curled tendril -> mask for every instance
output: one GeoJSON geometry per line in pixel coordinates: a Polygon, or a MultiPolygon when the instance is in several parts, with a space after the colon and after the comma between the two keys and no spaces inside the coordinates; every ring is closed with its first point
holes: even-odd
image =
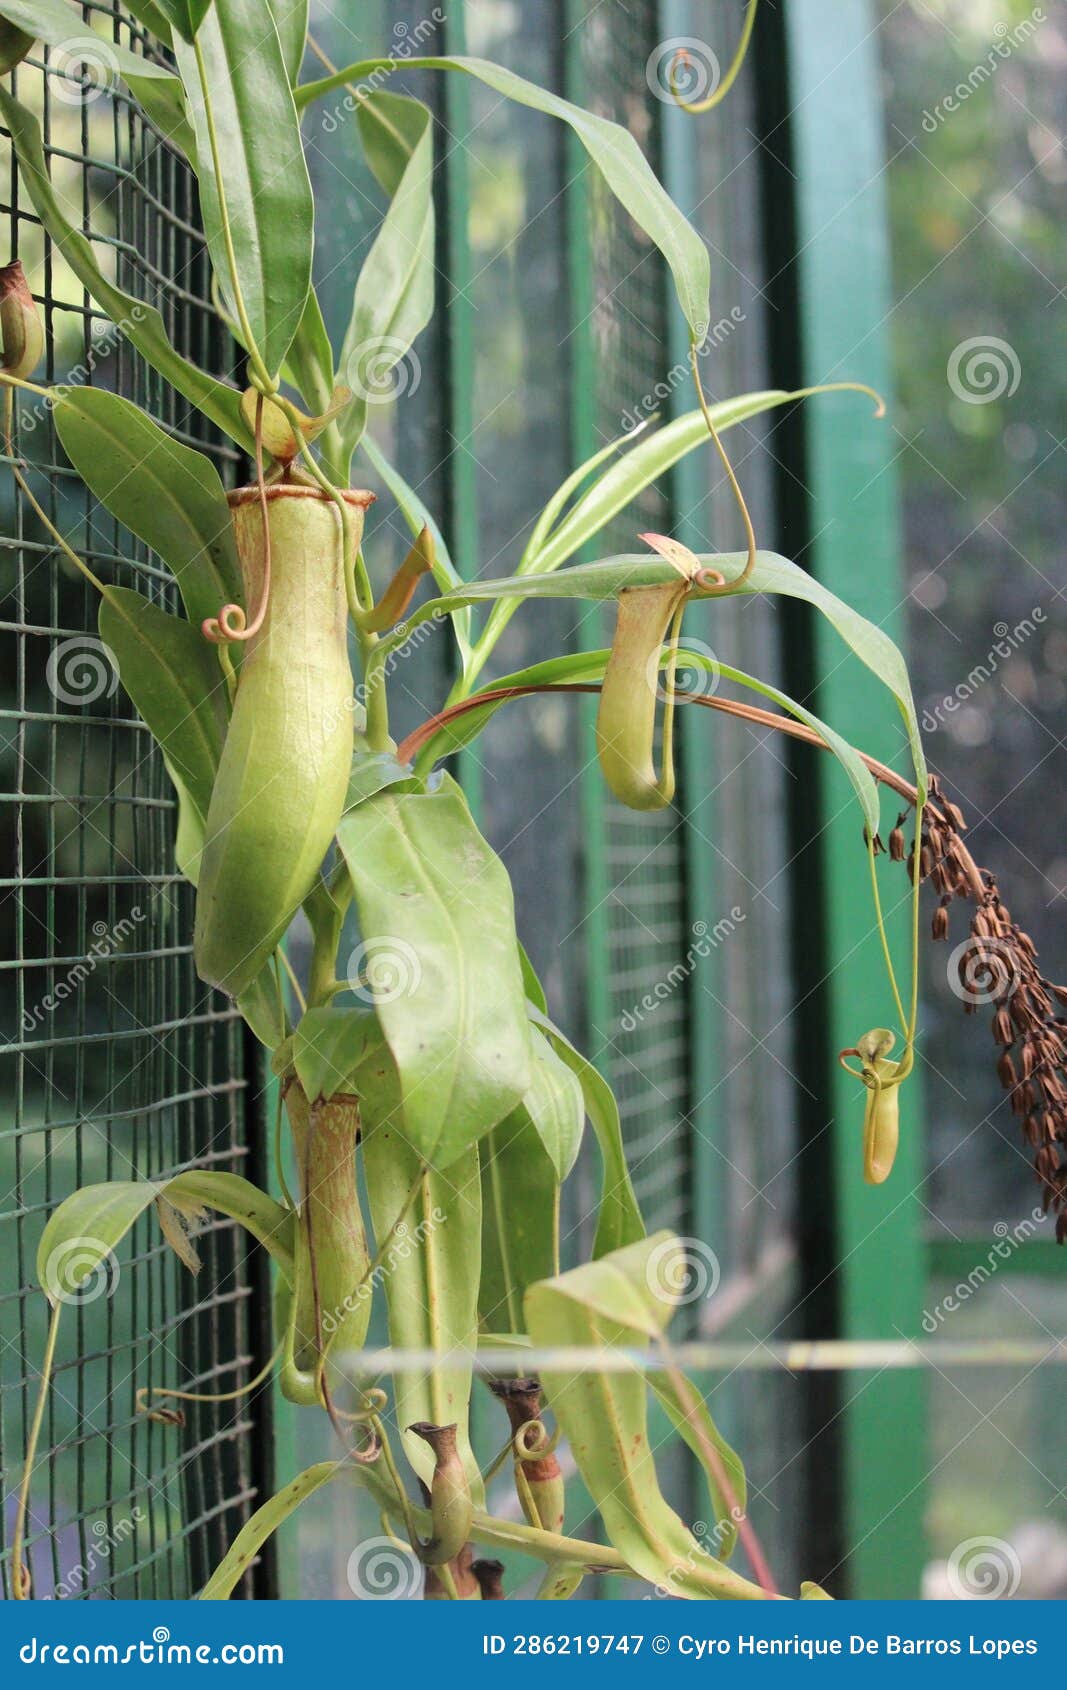
{"type": "Polygon", "coordinates": [[[248,641],[259,631],[265,619],[270,595],[272,555],[268,505],[263,460],[263,417],[264,395],[258,391],[256,400],[255,423],[255,453],[257,484],[264,530],[263,576],[259,603],[251,622],[247,621],[245,610],[236,603],[224,604],[216,617],[205,618],[201,625],[202,636],[213,644],[248,641]]]}
{"type": "Polygon", "coordinates": [[[691,62],[686,48],[680,48],[675,55],[670,72],[670,87],[673,98],[681,109],[693,115],[704,113],[713,109],[725,99],[738,75],[746,55],[754,26],[758,0],[749,0],[739,43],[732,61],[721,81],[703,99],[689,102],[682,98],[678,84],[678,71],[691,62]]]}
{"type": "Polygon", "coordinates": [[[542,1459],[554,1453],[559,1442],[560,1433],[558,1428],[551,1435],[541,1419],[533,1419],[522,1424],[515,1433],[512,1442],[512,1447],[517,1461],[524,1462],[542,1459]]]}

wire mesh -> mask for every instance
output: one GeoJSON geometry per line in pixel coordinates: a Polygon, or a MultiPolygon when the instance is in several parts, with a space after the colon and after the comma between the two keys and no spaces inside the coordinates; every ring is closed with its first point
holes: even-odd
{"type": "MultiPolygon", "coordinates": [[[[72,571],[6,473],[3,494],[3,823],[0,1171],[0,1466],[4,1591],[11,1593],[10,1537],[28,1419],[37,1390],[46,1316],[34,1256],[47,1212],[78,1186],[98,1181],[166,1177],[193,1164],[255,1175],[242,1025],[231,1009],[197,982],[191,958],[192,892],[174,871],[175,799],[158,752],[127,701],[95,629],[95,593],[72,571]]],[[[162,1425],[137,1412],[137,1387],[172,1385],[203,1392],[231,1392],[258,1371],[261,1302],[241,1237],[230,1223],[209,1224],[198,1240],[203,1272],[194,1282],[165,1245],[150,1210],[107,1273],[92,1278],[64,1317],[56,1373],[33,1477],[27,1551],[35,1596],[188,1597],[248,1515],[259,1482],[249,1401],[188,1407],[185,1426],[162,1425]]],[[[118,284],[158,307],[176,346],[208,369],[224,370],[228,351],[208,302],[208,276],[191,173],[117,86],[107,85],[108,40],[150,52],[144,33],[112,3],[84,6],[85,31],[68,49],[35,50],[14,75],[15,92],[39,117],[54,187],[118,284]]],[[[232,481],[236,458],[148,368],[100,315],[41,229],[12,160],[2,194],[11,257],[21,257],[48,328],[48,380],[91,381],[136,400],[178,438],[200,446],[232,481]]],[[[177,610],[174,584],[141,544],[96,506],[61,456],[45,403],[29,408],[20,394],[13,444],[49,517],[97,574],[177,610]]]]}
{"type": "MultiPolygon", "coordinates": [[[[617,1095],[633,1180],[648,1224],[689,1230],[690,1140],[680,1128],[688,1098],[687,1004],[682,991],[659,999],[657,989],[685,953],[684,821],[676,809],[644,814],[611,802],[606,817],[606,868],[611,887],[608,909],[608,1026],[598,1028],[598,1060],[617,1095]],[[651,993],[657,1004],[655,1015],[637,1018],[632,1013],[651,993]]],[[[603,186],[590,175],[595,310],[591,327],[596,348],[598,433],[605,440],[616,438],[662,376],[667,335],[665,269],[657,251],[632,221],[611,214],[603,186]]],[[[657,38],[658,6],[646,2],[592,13],[582,34],[583,79],[591,108],[630,127],[656,162],[657,105],[633,67],[644,65],[657,38]]],[[[667,497],[662,484],[650,487],[604,530],[597,543],[603,556],[640,549],[635,538],[640,531],[670,531],[667,497]]]]}

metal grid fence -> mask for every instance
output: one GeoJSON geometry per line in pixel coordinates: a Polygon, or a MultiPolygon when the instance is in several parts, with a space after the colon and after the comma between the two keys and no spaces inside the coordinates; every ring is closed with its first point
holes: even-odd
{"type": "MultiPolygon", "coordinates": [[[[174,798],[160,758],[132,711],[96,633],[95,595],[66,563],[6,472],[2,492],[3,854],[0,1020],[0,1466],[3,1589],[11,1593],[10,1534],[44,1339],[45,1301],[36,1284],[35,1251],[47,1212],[82,1183],[165,1176],[195,1164],[257,1175],[247,1133],[252,1113],[241,1021],[197,982],[191,958],[192,896],[173,866],[174,798]]],[[[121,1251],[121,1267],[90,1283],[76,1306],[65,1310],[56,1373],[32,1484],[28,1553],[35,1596],[188,1597],[249,1514],[259,1483],[249,1400],[187,1407],[185,1426],[164,1426],[137,1412],[137,1387],[171,1385],[204,1392],[232,1392],[257,1372],[265,1302],[236,1228],[220,1221],[201,1236],[202,1274],[194,1281],[163,1243],[151,1211],[121,1251]]],[[[208,277],[191,174],[118,88],[101,88],[73,50],[34,53],[14,75],[16,94],[39,114],[53,181],[118,284],[159,308],[176,346],[208,368],[223,369],[228,351],[207,301],[208,277]]],[[[103,320],[42,231],[11,161],[1,194],[10,257],[21,257],[49,330],[48,380],[91,381],[133,398],[182,439],[206,449],[232,481],[236,454],[220,444],[103,320]]],[[[174,585],[140,543],[97,508],[61,457],[45,404],[30,409],[20,395],[13,443],[49,516],[99,575],[176,609],[174,585]]],[[[143,33],[110,3],[84,6],[85,31],[148,51],[143,33]]]]}

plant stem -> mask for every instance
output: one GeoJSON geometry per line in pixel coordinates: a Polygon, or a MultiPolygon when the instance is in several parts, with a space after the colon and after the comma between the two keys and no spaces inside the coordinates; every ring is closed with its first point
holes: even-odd
{"type": "Polygon", "coordinates": [[[23,1562],[23,1550],[28,1512],[30,1484],[48,1395],[55,1354],[62,1303],[57,1301],[52,1307],[35,1408],[27,1441],[24,1472],[19,1494],[14,1526],[12,1549],[12,1597],[17,1600],[27,1599],[30,1587],[30,1574],[23,1562]]]}

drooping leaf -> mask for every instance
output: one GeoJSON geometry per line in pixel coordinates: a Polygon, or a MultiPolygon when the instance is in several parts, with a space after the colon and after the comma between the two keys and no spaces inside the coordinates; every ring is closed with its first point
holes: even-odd
{"type": "MultiPolygon", "coordinates": [[[[473,1362],[477,1341],[481,1224],[481,1192],[478,1149],[472,1146],[443,1174],[427,1169],[401,1229],[396,1224],[420,1169],[420,1155],[394,1125],[374,1125],[364,1132],[363,1150],[372,1222],[378,1249],[384,1249],[381,1278],[387,1303],[390,1345],[396,1350],[435,1351],[448,1359],[427,1373],[399,1367],[394,1375],[394,1408],[397,1426],[404,1428],[423,1420],[437,1425],[458,1424],[458,1443],[476,1507],[484,1505],[484,1491],[468,1431],[473,1362]]],[[[424,1441],[404,1431],[402,1440],[409,1462],[427,1484],[431,1476],[434,1460],[424,1441]]]]}
{"type": "Polygon", "coordinates": [[[266,1247],[285,1275],[292,1276],[293,1215],[241,1176],[210,1170],[191,1170],[165,1181],[119,1181],[82,1187],[49,1215],[36,1252],[38,1280],[52,1304],[78,1299],[90,1279],[102,1269],[141,1214],[160,1198],[183,1211],[209,1206],[237,1221],[266,1247]]]}
{"type": "MultiPolygon", "coordinates": [[[[58,388],[52,408],[59,436],[74,468],[111,514],[154,549],[174,574],[201,647],[208,649],[198,630],[203,619],[215,616],[223,604],[243,601],[243,588],[226,493],[214,465],[206,455],[171,438],[139,406],[102,388],[58,388]]],[[[218,678],[218,665],[211,653],[211,666],[218,678]]]]}
{"type": "Polygon", "coordinates": [[[197,142],[195,166],[207,241],[216,275],[231,304],[233,283],[222,217],[223,200],[229,221],[237,278],[255,343],[270,375],[278,373],[303,316],[311,280],[314,206],[296,111],[277,31],[261,0],[216,0],[197,32],[197,49],[204,67],[204,84],[194,49],[182,41],[174,44],[197,142]],[[221,199],[214,162],[208,115],[212,117],[223,176],[221,199]]]}
{"type": "Polygon", "coordinates": [[[275,1051],[289,1037],[289,1026],[273,963],[269,961],[247,989],[236,1001],[240,1013],[257,1039],[270,1051],[275,1051]]]}
{"type": "Polygon", "coordinates": [[[132,589],[110,587],[99,608],[100,637],[114,656],[123,685],[158,744],[179,796],[180,828],[185,828],[179,851],[179,867],[195,883],[207,812],[226,728],[226,691],[213,649],[190,623],[168,614],[132,589]]]}
{"type": "Polygon", "coordinates": [[[432,315],[434,300],[434,236],[432,112],[421,101],[380,92],[359,103],[358,118],[368,160],[392,200],[380,230],[358,274],[351,318],[342,347],[339,368],[354,397],[338,427],[345,451],[350,455],[365,431],[370,405],[390,395],[390,377],[432,315]]]}
{"type": "MultiPolygon", "coordinates": [[[[552,520],[559,506],[559,493],[546,506],[519,563],[518,574],[545,574],[556,570],[598,534],[608,522],[691,451],[711,444],[703,414],[698,409],[643,437],[605,471],[557,525],[552,520]]],[[[712,405],[709,410],[719,433],[764,412],[802,398],[805,393],[770,390],[744,395],[712,405]]],[[[477,642],[478,665],[480,669],[517,607],[509,601],[494,605],[477,642]]],[[[626,439],[613,442],[589,461],[592,466],[616,453],[626,439]]]]}
{"type": "MultiPolygon", "coordinates": [[[[541,1370],[542,1383],[612,1544],[639,1576],[674,1596],[690,1599],[764,1599],[763,1590],[731,1570],[691,1533],[662,1495],[649,1440],[646,1382],[637,1364],[603,1369],[561,1361],[541,1370]]],[[[650,1257],[673,1241],[670,1233],[660,1233],[530,1288],[525,1299],[527,1328],[536,1348],[622,1351],[657,1342],[664,1332],[674,1306],[664,1298],[650,1257]]]]}
{"type": "MultiPolygon", "coordinates": [[[[770,593],[808,602],[825,617],[855,654],[891,692],[905,721],[914,766],[921,785],[925,779],[925,764],[911,689],[904,658],[889,636],[793,562],[774,553],[760,551],[750,577],[736,589],[739,595],[770,593]]],[[[494,599],[553,598],[579,598],[597,601],[613,598],[626,588],[663,585],[678,580],[676,569],[664,559],[627,555],[571,567],[546,576],[517,576],[473,582],[420,606],[408,619],[408,634],[422,622],[459,606],[494,599]]],[[[747,561],[744,553],[699,555],[701,567],[719,570],[729,582],[740,575],[747,561]]],[[[698,606],[705,592],[694,584],[692,604],[698,606]]]]}
{"type": "Polygon", "coordinates": [[[50,47],[64,49],[72,66],[76,59],[79,44],[92,51],[92,61],[112,64],[118,73],[125,76],[132,71],[144,77],[166,77],[168,72],[103,35],[90,30],[81,11],[61,0],[0,0],[0,16],[50,47]]]}
{"type": "Polygon", "coordinates": [[[433,793],[382,791],[343,816],[337,835],[353,886],[363,944],[360,988],[372,1000],[401,1079],[405,1133],[417,1151],[436,1167],[445,1168],[520,1101],[531,1081],[528,1026],[516,944],[512,893],[506,870],[478,832],[460,789],[447,777],[433,793]]]}
{"type": "MultiPolygon", "coordinates": [[[[662,187],[633,136],[623,127],[577,106],[498,65],[477,57],[411,57],[404,60],[405,67],[463,71],[505,97],[557,118],[568,124],[601,172],[611,191],[664,255],[673,275],[679,300],[695,342],[702,341],[709,323],[710,263],[704,243],[662,187]]],[[[396,67],[392,61],[377,59],[355,64],[299,89],[297,97],[301,107],[338,87],[396,67]]]]}
{"type": "Polygon", "coordinates": [[[125,0],[125,9],[156,37],[161,44],[168,47],[172,46],[172,26],[161,7],[158,0],[125,0]]]}
{"type": "Polygon", "coordinates": [[[524,988],[527,998],[540,1011],[547,1014],[547,1001],[544,989],[525,948],[520,939],[518,946],[520,963],[523,976],[524,988]]]}
{"type": "Polygon", "coordinates": [[[602,1191],[593,1253],[598,1257],[644,1238],[645,1230],[627,1167],[618,1106],[610,1087],[593,1065],[574,1048],[558,1028],[530,1004],[528,1010],[532,1024],[543,1032],[559,1058],[576,1076],[581,1086],[586,1112],[597,1136],[603,1164],[602,1191]]]}
{"type": "Polygon", "coordinates": [[[21,180],[45,229],[79,280],[110,318],[157,372],[246,451],[254,445],[240,412],[238,391],[198,369],[171,346],[158,310],[109,283],[98,263],[90,241],[69,221],[48,177],[40,131],[35,115],[0,86],[0,111],[11,135],[21,169],[21,180]]]}

